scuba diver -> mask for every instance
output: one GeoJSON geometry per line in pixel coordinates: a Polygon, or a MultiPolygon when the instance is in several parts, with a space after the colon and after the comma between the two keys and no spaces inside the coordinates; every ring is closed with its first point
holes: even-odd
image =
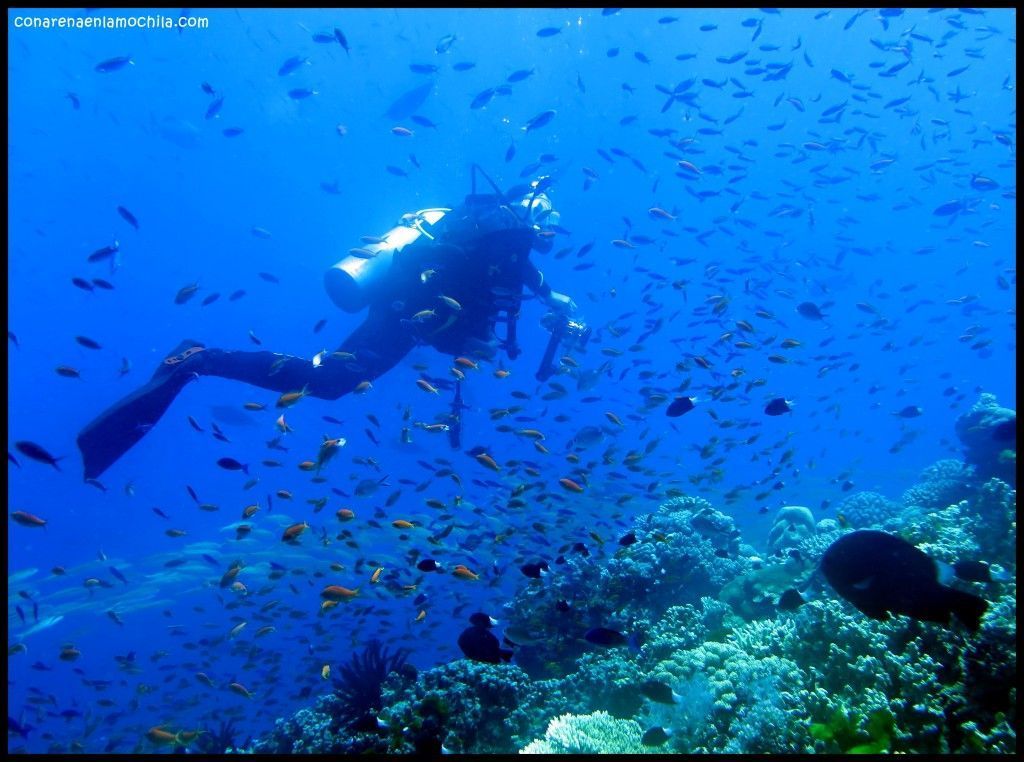
{"type": "MultiPolygon", "coordinates": [[[[553,290],[529,257],[531,250],[550,251],[559,217],[546,193],[551,178],[544,178],[504,193],[474,164],[472,192],[458,208],[432,208],[405,215],[387,234],[350,253],[326,272],[325,286],[334,304],[351,313],[369,307],[365,320],[346,338],[335,353],[320,352],[313,360],[266,351],[238,351],[210,348],[192,339],[182,342],[160,364],[149,383],[114,404],[86,426],[77,438],[87,480],[97,478],[151,429],[187,383],[204,375],[232,379],[276,392],[334,400],[385,374],[418,344],[429,344],[444,354],[493,358],[501,348],[511,360],[520,354],[515,332],[525,285],[552,310],[545,322],[552,334],[538,378],[550,376],[552,354],[570,326],[578,333],[586,327],[568,318],[578,308],[570,297],[553,290]],[[476,194],[476,171],[480,171],[495,190],[493,194],[476,194]],[[497,338],[496,326],[505,323],[505,337],[497,338]]],[[[460,393],[452,415],[453,424],[460,423],[462,405],[460,393]]],[[[458,447],[457,429],[451,442],[458,447]]]]}

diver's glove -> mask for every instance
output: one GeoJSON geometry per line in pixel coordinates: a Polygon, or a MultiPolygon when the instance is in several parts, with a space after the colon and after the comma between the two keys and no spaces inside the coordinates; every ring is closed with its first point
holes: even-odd
{"type": "Polygon", "coordinates": [[[578,308],[577,304],[569,296],[552,290],[546,300],[548,306],[552,309],[567,315],[575,312],[578,308]]]}

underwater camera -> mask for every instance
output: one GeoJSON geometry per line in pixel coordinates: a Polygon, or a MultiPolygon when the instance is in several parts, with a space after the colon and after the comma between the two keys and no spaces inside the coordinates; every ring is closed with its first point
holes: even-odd
{"type": "Polygon", "coordinates": [[[557,371],[553,363],[556,352],[562,344],[564,353],[570,353],[577,350],[582,351],[585,347],[592,333],[592,328],[581,321],[571,319],[559,313],[549,312],[542,319],[542,324],[551,334],[544,354],[541,363],[535,376],[538,381],[545,381],[557,371]]]}

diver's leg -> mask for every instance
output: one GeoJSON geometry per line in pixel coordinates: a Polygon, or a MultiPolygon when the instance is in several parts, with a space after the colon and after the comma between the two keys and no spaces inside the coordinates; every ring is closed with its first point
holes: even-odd
{"type": "Polygon", "coordinates": [[[155,424],[170,405],[184,385],[198,376],[184,368],[197,355],[189,353],[203,346],[197,342],[186,340],[170,353],[147,384],[113,405],[88,424],[78,436],[77,443],[82,453],[85,479],[94,479],[101,474],[140,439],[155,424]]]}
{"type": "Polygon", "coordinates": [[[362,381],[372,381],[385,373],[400,361],[415,344],[415,339],[393,312],[384,308],[372,308],[366,320],[344,341],[338,351],[348,353],[355,357],[326,355],[317,367],[310,360],[271,352],[251,352],[211,349],[203,351],[192,369],[200,375],[221,377],[242,381],[261,388],[284,393],[306,388],[310,395],[325,399],[336,399],[350,392],[362,381]]]}
{"type": "Polygon", "coordinates": [[[414,345],[416,341],[393,313],[384,309],[371,309],[367,319],[342,344],[341,350],[356,355],[354,360],[327,356],[318,368],[302,358],[268,352],[236,352],[205,348],[197,342],[185,341],[174,350],[157,369],[149,383],[114,404],[86,426],[76,440],[82,453],[86,479],[96,478],[133,446],[160,418],[184,386],[192,379],[207,375],[238,380],[273,391],[296,391],[306,387],[310,394],[327,399],[336,399],[355,388],[361,381],[375,379],[397,364],[414,345]]]}

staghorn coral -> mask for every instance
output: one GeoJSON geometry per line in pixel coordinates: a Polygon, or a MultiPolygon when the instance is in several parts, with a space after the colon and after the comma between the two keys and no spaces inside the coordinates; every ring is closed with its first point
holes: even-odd
{"type": "Polygon", "coordinates": [[[565,714],[551,719],[543,739],[533,741],[519,752],[525,754],[640,754],[647,750],[639,743],[643,732],[635,721],[615,719],[603,711],[587,715],[565,714]]]}

